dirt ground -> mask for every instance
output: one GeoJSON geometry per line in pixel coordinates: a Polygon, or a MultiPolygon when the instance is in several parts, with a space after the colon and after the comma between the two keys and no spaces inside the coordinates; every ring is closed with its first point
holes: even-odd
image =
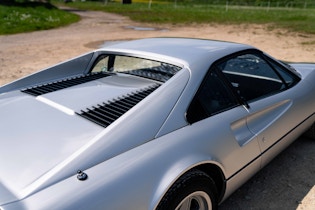
{"type": "MultiPolygon", "coordinates": [[[[261,49],[276,58],[288,61],[305,62],[315,62],[315,35],[295,33],[280,29],[272,30],[266,25],[221,25],[211,24],[182,26],[176,25],[147,25],[134,22],[125,17],[107,13],[88,11],[73,11],[82,17],[81,21],[66,27],[51,30],[4,36],[0,36],[0,86],[28,74],[97,48],[105,42],[120,40],[126,40],[149,37],[191,37],[231,41],[249,44],[261,49]]],[[[296,209],[302,210],[315,209],[315,141],[305,138],[300,138],[261,171],[238,190],[221,205],[220,209],[296,209]]]]}

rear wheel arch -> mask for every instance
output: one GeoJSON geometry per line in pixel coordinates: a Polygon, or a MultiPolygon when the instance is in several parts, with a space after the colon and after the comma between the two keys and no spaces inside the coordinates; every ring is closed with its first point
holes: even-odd
{"type": "Polygon", "coordinates": [[[165,197],[169,197],[170,191],[174,191],[174,187],[177,188],[178,184],[182,182],[183,179],[188,176],[197,172],[202,174],[202,173],[210,178],[210,183],[209,184],[213,185],[215,189],[212,189],[216,192],[212,195],[216,195],[215,196],[216,203],[220,203],[225,193],[225,189],[226,185],[225,178],[224,174],[221,168],[217,165],[213,163],[202,163],[198,165],[196,165],[185,172],[178,177],[165,193],[157,205],[154,209],[163,209],[165,208],[161,208],[161,203],[165,202],[165,197]]]}
{"type": "Polygon", "coordinates": [[[225,193],[226,185],[225,177],[220,167],[214,164],[208,163],[200,165],[199,165],[193,168],[204,172],[208,175],[208,176],[212,178],[216,186],[218,193],[218,199],[216,199],[220,202],[222,199],[225,193]]]}
{"type": "Polygon", "coordinates": [[[161,200],[155,210],[166,210],[170,209],[179,210],[198,209],[205,210],[216,210],[218,203],[217,196],[217,190],[213,180],[204,172],[194,168],[188,171],[178,178],[175,182],[166,193],[161,200]]]}

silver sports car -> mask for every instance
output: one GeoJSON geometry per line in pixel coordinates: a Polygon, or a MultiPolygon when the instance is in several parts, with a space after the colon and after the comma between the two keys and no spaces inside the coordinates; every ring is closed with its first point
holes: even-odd
{"type": "Polygon", "coordinates": [[[315,64],[298,63],[289,64],[276,60],[260,50],[244,44],[185,38],[151,38],[120,43],[100,49],[54,66],[0,87],[0,206],[0,210],[33,209],[60,209],[159,210],[216,209],[227,197],[299,136],[307,131],[310,137],[314,137],[315,105],[315,64]]]}

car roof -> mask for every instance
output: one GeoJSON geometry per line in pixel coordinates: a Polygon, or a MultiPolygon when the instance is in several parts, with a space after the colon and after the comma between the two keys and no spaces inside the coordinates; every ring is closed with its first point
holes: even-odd
{"type": "Polygon", "coordinates": [[[116,44],[103,48],[103,49],[107,50],[120,52],[135,53],[151,55],[153,54],[157,56],[166,57],[170,59],[177,60],[181,62],[182,64],[193,65],[202,61],[207,57],[207,63],[211,63],[220,58],[232,53],[243,50],[250,49],[254,49],[254,47],[248,45],[230,42],[219,41],[213,40],[199,39],[189,38],[148,38],[137,40],[124,42],[116,44]]]}

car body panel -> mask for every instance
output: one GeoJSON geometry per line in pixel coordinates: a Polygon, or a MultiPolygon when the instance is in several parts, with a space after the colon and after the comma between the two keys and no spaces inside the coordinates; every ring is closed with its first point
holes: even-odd
{"type": "MultiPolygon", "coordinates": [[[[239,102],[234,106],[196,122],[189,123],[187,113],[193,99],[198,92],[209,70],[214,69],[217,62],[236,53],[248,52],[263,53],[247,45],[215,41],[179,38],[153,38],[123,43],[100,49],[49,68],[4,86],[0,87],[0,113],[1,119],[0,132],[0,143],[6,146],[0,148],[0,210],[28,209],[155,209],[166,193],[179,178],[193,168],[215,168],[222,184],[220,202],[224,201],[227,197],[314,123],[315,98],[311,96],[315,89],[315,64],[291,64],[296,70],[286,69],[296,75],[300,75],[299,82],[292,87],[280,91],[245,103],[239,102]],[[35,96],[27,93],[28,88],[39,87],[87,74],[100,56],[107,54],[141,58],[168,63],[182,68],[165,82],[128,74],[107,72],[105,77],[35,96]],[[106,105],[153,86],[157,87],[107,126],[82,116],[82,112],[106,105]],[[77,171],[83,171],[87,176],[87,180],[81,181],[77,178],[77,171]]],[[[213,171],[205,170],[211,176],[213,171]]]]}
{"type": "Polygon", "coordinates": [[[8,100],[6,104],[1,106],[1,118],[7,121],[1,124],[0,128],[1,138],[7,141],[1,141],[3,146],[0,149],[1,156],[0,163],[1,178],[4,180],[3,185],[7,186],[15,192],[20,192],[22,195],[21,189],[26,188],[56,165],[57,165],[85,144],[87,139],[91,139],[101,132],[101,128],[80,119],[74,115],[67,115],[29,96],[24,96],[17,99],[8,100]],[[77,129],[84,129],[86,132],[78,134],[77,129]],[[57,117],[59,121],[52,121],[47,119],[56,119],[57,117]],[[12,124],[15,128],[15,132],[12,131],[12,124]],[[27,123],[20,119],[28,119],[27,123]],[[68,126],[59,126],[61,123],[68,126]],[[23,142],[18,140],[23,138],[23,142]]]}
{"type": "Polygon", "coordinates": [[[77,75],[82,74],[87,68],[95,52],[91,52],[83,55],[58,64],[46,69],[42,70],[39,71],[12,82],[1,87],[0,88],[0,94],[3,93],[10,91],[24,88],[35,84],[39,84],[55,80],[61,78],[77,75]]]}
{"type": "MultiPolygon", "coordinates": [[[[92,204],[91,208],[94,208],[93,203],[103,202],[101,206],[105,206],[110,209],[123,209],[127,208],[136,209],[153,209],[167,188],[171,186],[174,180],[195,165],[200,164],[220,162],[238,165],[238,161],[247,162],[239,153],[250,151],[253,156],[259,154],[257,141],[248,144],[241,149],[235,140],[228,151],[232,151],[236,148],[240,148],[239,152],[234,152],[225,159],[221,160],[220,155],[222,151],[218,151],[212,144],[225,144],[225,141],[215,142],[216,136],[195,136],[197,134],[190,132],[196,128],[203,130],[209,130],[205,124],[200,122],[193,125],[189,125],[178,130],[174,133],[167,134],[154,141],[149,142],[136,148],[85,171],[89,177],[86,182],[79,182],[74,175],[64,182],[70,182],[69,186],[74,184],[78,187],[75,194],[72,194],[66,198],[76,200],[76,202],[71,202],[72,205],[64,209],[84,208],[84,204],[79,201],[88,197],[92,204]],[[162,154],[168,154],[169,161],[161,161],[158,157],[162,154]],[[119,195],[126,198],[130,202],[122,202],[118,199],[114,199],[119,195]],[[209,151],[215,151],[217,155],[209,156],[209,151]],[[192,147],[179,147],[179,143],[182,145],[188,144],[192,147]],[[102,195],[101,201],[97,201],[97,195],[102,195]],[[99,186],[97,191],[93,191],[95,185],[99,186]],[[192,138],[195,139],[194,144],[190,144],[192,138]],[[142,179],[137,178],[141,172],[142,179]],[[137,166],[141,161],[142,168],[137,166]],[[115,190],[108,191],[107,188],[113,189],[114,186],[115,190]],[[132,202],[135,199],[140,202],[132,202]],[[150,200],[155,201],[150,204],[150,200]],[[185,137],[180,139],[178,136],[185,137]],[[128,158],[128,162],[124,161],[128,158]],[[189,154],[188,156],[182,154],[189,154]]],[[[68,194],[67,189],[67,183],[59,183],[49,188],[48,194],[54,194],[60,191],[60,199],[63,193],[68,194]],[[55,188],[60,188],[53,193],[49,191],[55,188]]],[[[49,200],[44,202],[36,199],[36,194],[25,200],[30,200],[30,204],[37,203],[36,208],[41,209],[40,205],[43,205],[42,209],[47,208],[49,200]]],[[[53,208],[58,209],[64,208],[64,206],[58,208],[59,204],[55,204],[53,208]]],[[[217,118],[209,121],[209,123],[217,122],[217,118]]],[[[232,112],[240,112],[239,107],[232,112]]],[[[230,131],[225,135],[231,135],[230,131]]],[[[28,206],[29,209],[36,206],[28,206]]],[[[38,193],[39,195],[47,190],[38,193]]],[[[218,123],[217,127],[222,124],[218,123]]]]}
{"type": "MultiPolygon", "coordinates": [[[[166,92],[161,89],[157,96],[154,92],[147,100],[153,97],[159,102],[153,107],[145,106],[146,99],[134,109],[141,110],[122,117],[105,130],[103,128],[75,115],[65,113],[54,107],[46,103],[42,98],[46,98],[71,110],[74,112],[79,103],[74,100],[75,91],[87,92],[89,97],[94,90],[90,88],[89,84],[79,85],[74,88],[69,88],[58,92],[66,93],[61,95],[63,97],[56,97],[56,92],[34,97],[22,95],[25,99],[16,103],[7,103],[7,111],[3,108],[8,116],[3,116],[9,119],[7,126],[15,124],[19,127],[23,127],[24,122],[16,123],[17,119],[23,116],[23,118],[30,119],[29,124],[43,132],[29,132],[29,127],[25,126],[13,135],[11,129],[5,126],[1,126],[1,132],[6,140],[12,144],[2,148],[10,153],[1,152],[1,160],[14,159],[12,149],[16,147],[16,142],[11,140],[25,139],[29,141],[29,146],[38,145],[38,154],[34,151],[34,159],[42,155],[42,159],[37,159],[38,164],[32,159],[24,159],[20,164],[16,164],[14,170],[10,171],[6,174],[0,175],[5,180],[9,180],[9,183],[4,183],[8,188],[17,193],[17,197],[22,198],[69,176],[80,169],[85,169],[108,159],[124,151],[142,144],[153,139],[156,134],[168,115],[170,110],[174,105],[184,86],[189,77],[188,71],[178,75],[179,83],[175,81],[164,85],[172,90],[172,92],[166,92]],[[58,154],[59,148],[63,148],[67,149],[66,144],[71,144],[70,151],[62,155],[58,154]],[[27,172],[31,180],[17,178],[27,172]],[[147,122],[143,122],[142,126],[133,122],[147,118],[147,122]],[[61,121],[53,121],[49,124],[45,123],[48,119],[58,118],[61,121]],[[142,134],[136,139],[130,139],[130,136],[138,136],[139,131],[142,134]],[[25,112],[25,107],[32,107],[31,112],[25,112]],[[46,153],[41,147],[48,146],[46,153]],[[23,181],[20,186],[16,179],[23,181]],[[57,161],[48,164],[50,159],[57,161]],[[21,114],[16,112],[15,110],[20,110],[21,114]],[[168,100],[163,100],[163,98],[171,98],[168,100]],[[167,110],[163,113],[159,110],[167,110]],[[121,132],[123,126],[125,132],[121,132]],[[29,167],[31,163],[35,167],[29,167]],[[77,128],[83,132],[78,132],[77,128]],[[72,130],[70,126],[76,129],[72,130]],[[55,141],[58,140],[59,144],[55,141]]],[[[123,78],[125,88],[115,88],[119,90],[116,92],[114,88],[108,88],[109,84],[99,84],[101,91],[110,91],[109,98],[103,98],[104,101],[122,95],[125,91],[130,92],[135,89],[135,84],[127,84],[128,79],[123,78]]],[[[79,108],[89,107],[90,101],[78,95],[81,102],[86,101],[79,108]]],[[[22,150],[27,158],[28,152],[32,148],[20,148],[16,152],[22,156],[22,150]]],[[[5,162],[1,165],[6,168],[5,162]]],[[[109,80],[112,83],[116,80],[109,80]]],[[[152,84],[148,82],[142,84],[152,84]]],[[[142,86],[138,85],[137,89],[142,86]]],[[[98,101],[93,102],[95,105],[98,101]]]]}

